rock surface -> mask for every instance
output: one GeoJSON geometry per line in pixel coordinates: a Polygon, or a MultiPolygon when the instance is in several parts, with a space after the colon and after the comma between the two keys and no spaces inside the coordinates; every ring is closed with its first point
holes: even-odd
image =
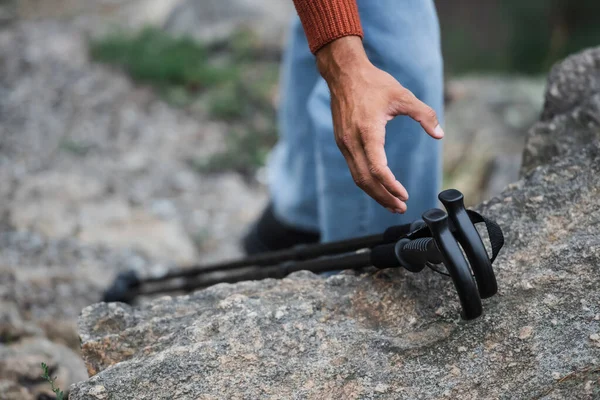
{"type": "MultiPolygon", "coordinates": [[[[485,316],[469,323],[457,320],[459,307],[451,282],[429,271],[417,275],[391,270],[360,275],[339,275],[325,279],[303,271],[281,281],[246,282],[234,285],[222,284],[180,298],[165,297],[135,308],[120,304],[98,304],[85,308],[79,321],[84,359],[91,379],[72,386],[71,399],[116,399],[225,398],[405,398],[591,399],[600,397],[600,234],[600,140],[584,135],[558,158],[529,158],[528,173],[497,196],[479,206],[478,211],[501,224],[508,243],[494,266],[501,286],[498,296],[484,302],[485,316]]],[[[600,127],[581,112],[560,112],[552,120],[564,118],[563,132],[576,138],[583,123],[590,131],[599,132],[600,127]]],[[[586,91],[580,105],[597,96],[586,91]]],[[[529,151],[536,152],[535,140],[528,140],[529,151]]],[[[577,64],[585,54],[566,62],[577,64]]],[[[532,139],[539,132],[533,128],[532,139]]]]}
{"type": "Polygon", "coordinates": [[[600,137],[600,70],[600,47],[584,51],[572,56],[553,68],[548,79],[548,87],[545,98],[545,105],[541,120],[530,130],[523,157],[522,173],[527,173],[540,164],[546,163],[556,157],[563,157],[573,151],[577,151],[581,145],[585,145],[594,139],[600,137]]]}
{"type": "MultiPolygon", "coordinates": [[[[169,107],[147,88],[134,86],[121,72],[89,63],[86,42],[89,34],[101,34],[117,25],[135,29],[149,22],[163,25],[181,0],[0,0],[0,183],[0,339],[0,399],[52,399],[49,385],[40,381],[40,362],[46,362],[63,390],[87,376],[78,352],[80,347],[75,321],[82,308],[96,301],[117,272],[132,267],[142,274],[160,273],[168,263],[229,258],[239,254],[237,239],[265,202],[264,188],[246,183],[237,173],[199,174],[188,161],[220,151],[228,125],[209,120],[201,108],[190,112],[169,107]]],[[[502,79],[465,79],[453,85],[459,96],[449,110],[448,121],[456,121],[454,133],[478,131],[479,143],[508,134],[520,144],[522,128],[537,114],[537,100],[529,101],[538,83],[519,82],[519,90],[498,90],[511,85],[502,79]],[[470,112],[478,103],[488,107],[479,113],[470,112]],[[485,130],[487,118],[493,118],[493,130],[485,130]]],[[[194,7],[214,7],[229,16],[227,29],[234,29],[232,22],[240,22],[238,9],[223,10],[223,4],[247,5],[259,0],[222,2],[198,2],[194,7]]],[[[275,12],[282,17],[291,3],[282,4],[250,16],[256,22],[275,12]]],[[[97,398],[110,398],[108,390],[98,385],[90,391],[97,398]]],[[[502,159],[493,162],[514,172],[515,163],[502,159]]],[[[282,21],[276,18],[270,22],[279,27],[282,21]]],[[[495,146],[503,151],[513,146],[495,146]]],[[[466,154],[459,145],[456,154],[466,154]]]]}

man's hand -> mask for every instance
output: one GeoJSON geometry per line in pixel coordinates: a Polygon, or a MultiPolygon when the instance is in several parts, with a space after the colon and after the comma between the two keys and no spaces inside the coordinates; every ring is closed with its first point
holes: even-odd
{"type": "Polygon", "coordinates": [[[399,115],[407,115],[418,121],[428,134],[436,139],[440,139],[445,135],[439,124],[434,110],[419,100],[390,75],[371,64],[366,55],[360,37],[349,36],[335,40],[317,52],[317,64],[321,74],[327,82],[331,93],[331,105],[336,143],[345,157],[355,183],[379,203],[391,212],[402,213],[406,212],[407,191],[394,175],[388,166],[384,149],[385,137],[385,127],[388,121],[399,115]]]}

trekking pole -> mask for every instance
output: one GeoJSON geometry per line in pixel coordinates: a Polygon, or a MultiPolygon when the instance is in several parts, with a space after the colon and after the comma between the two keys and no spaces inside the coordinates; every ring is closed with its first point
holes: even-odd
{"type": "MultiPolygon", "coordinates": [[[[425,267],[443,261],[455,283],[466,316],[477,314],[476,308],[467,298],[487,298],[496,293],[497,289],[496,279],[491,266],[504,242],[501,228],[474,211],[464,209],[463,194],[456,190],[446,190],[438,196],[448,211],[448,216],[441,210],[431,210],[423,215],[425,222],[417,221],[412,224],[389,228],[384,234],[319,245],[298,247],[290,250],[268,253],[226,263],[169,272],[163,276],[141,279],[133,272],[126,272],[119,275],[111,287],[105,292],[104,301],[132,302],[136,296],[170,292],[190,291],[223,282],[232,283],[241,281],[283,277],[293,272],[306,270],[318,273],[371,266],[382,268],[391,268],[401,266],[412,272],[419,272],[425,267]],[[492,247],[491,260],[473,223],[485,222],[492,247]],[[458,244],[462,246],[473,270],[477,284],[469,284],[473,277],[458,244]],[[211,273],[224,271],[235,272],[225,276],[215,276],[211,273]],[[336,254],[353,252],[365,248],[362,252],[331,257],[336,254]],[[439,212],[443,214],[445,222],[433,223],[440,218],[439,212]],[[305,261],[320,256],[330,256],[322,259],[305,261]],[[446,226],[447,233],[440,236],[446,226]],[[468,279],[463,277],[468,270],[468,279]],[[473,286],[477,296],[473,297],[473,286]]],[[[432,267],[435,272],[441,272],[432,267]]]]}
{"type": "Polygon", "coordinates": [[[427,230],[422,221],[418,220],[410,224],[389,227],[383,234],[378,234],[329,243],[312,245],[299,245],[289,249],[263,253],[232,261],[192,267],[174,269],[162,275],[148,277],[141,279],[136,272],[131,270],[120,273],[109,288],[105,292],[103,301],[110,302],[121,302],[130,303],[137,295],[136,288],[142,284],[160,283],[180,278],[185,279],[216,272],[223,272],[252,267],[276,265],[292,261],[298,261],[351,252],[395,241],[411,232],[416,232],[422,229],[424,234],[427,230]]]}
{"type": "Polygon", "coordinates": [[[162,276],[146,278],[147,282],[168,280],[169,279],[191,277],[201,274],[218,271],[226,271],[251,266],[264,266],[278,264],[289,261],[298,261],[310,259],[317,257],[346,253],[366,248],[370,248],[385,243],[390,243],[423,226],[423,222],[419,220],[409,224],[390,227],[382,234],[378,234],[329,243],[309,245],[298,245],[288,249],[264,253],[251,256],[241,259],[228,262],[218,263],[202,266],[196,266],[174,270],[169,272],[162,276]]]}
{"type": "Polygon", "coordinates": [[[281,279],[294,272],[306,270],[317,274],[332,271],[348,269],[354,269],[371,266],[381,269],[402,267],[412,272],[419,272],[424,269],[427,263],[437,264],[444,263],[453,281],[459,297],[462,308],[462,317],[468,320],[476,318],[481,315],[482,311],[481,299],[471,272],[456,239],[452,234],[449,228],[448,217],[443,210],[433,209],[423,214],[423,219],[434,237],[404,238],[394,243],[381,245],[355,253],[299,262],[250,269],[224,278],[199,276],[194,280],[187,281],[180,285],[176,285],[166,288],[140,290],[139,295],[146,295],[176,291],[183,291],[187,292],[210,286],[219,283],[232,283],[251,280],[260,280],[270,278],[281,279]]]}

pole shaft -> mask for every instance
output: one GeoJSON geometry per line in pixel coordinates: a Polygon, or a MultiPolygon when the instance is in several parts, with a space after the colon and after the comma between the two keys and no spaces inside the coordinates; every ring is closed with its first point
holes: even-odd
{"type": "Polygon", "coordinates": [[[193,277],[199,275],[217,271],[225,271],[243,268],[253,266],[262,266],[280,264],[287,261],[298,261],[335,254],[345,253],[373,247],[384,243],[384,234],[373,235],[336,242],[327,243],[307,246],[298,246],[290,249],[260,254],[233,261],[202,266],[194,266],[175,270],[170,272],[165,275],[157,277],[150,277],[143,280],[142,283],[149,283],[162,281],[179,278],[193,277]]]}
{"type": "Polygon", "coordinates": [[[138,295],[148,295],[160,293],[177,292],[183,291],[187,292],[207,287],[220,283],[234,283],[244,281],[259,280],[271,278],[280,279],[292,273],[304,270],[312,272],[317,274],[326,272],[366,267],[371,265],[370,251],[367,250],[363,252],[300,262],[263,267],[259,267],[249,268],[238,273],[225,276],[200,276],[196,279],[184,281],[182,284],[175,284],[168,286],[163,286],[155,285],[154,287],[140,288],[138,295]]]}

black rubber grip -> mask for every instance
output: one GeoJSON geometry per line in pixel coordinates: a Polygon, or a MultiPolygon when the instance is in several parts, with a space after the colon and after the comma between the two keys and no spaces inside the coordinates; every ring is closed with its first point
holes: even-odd
{"type": "Polygon", "coordinates": [[[424,265],[427,261],[435,264],[440,263],[443,261],[434,239],[429,237],[430,238],[421,238],[410,241],[404,245],[401,251],[401,258],[412,265],[424,265]]]}
{"type": "Polygon", "coordinates": [[[377,268],[381,269],[398,267],[400,266],[400,262],[397,257],[395,251],[395,243],[385,244],[386,245],[377,246],[372,249],[370,254],[371,264],[377,268]]]}
{"type": "Polygon", "coordinates": [[[482,313],[482,308],[481,299],[475,282],[468,264],[455,237],[453,235],[449,228],[448,217],[446,213],[438,209],[431,209],[423,214],[423,219],[430,229],[433,237],[442,257],[444,263],[452,279],[458,294],[462,308],[461,314],[464,319],[469,320],[479,317],[482,313]]]}
{"type": "Polygon", "coordinates": [[[447,210],[449,219],[453,228],[453,233],[462,247],[468,259],[475,276],[481,298],[488,298],[497,293],[497,281],[492,267],[492,263],[488,256],[487,252],[479,234],[464,206],[464,198],[462,193],[454,189],[449,189],[440,193],[438,197],[447,210]]]}

